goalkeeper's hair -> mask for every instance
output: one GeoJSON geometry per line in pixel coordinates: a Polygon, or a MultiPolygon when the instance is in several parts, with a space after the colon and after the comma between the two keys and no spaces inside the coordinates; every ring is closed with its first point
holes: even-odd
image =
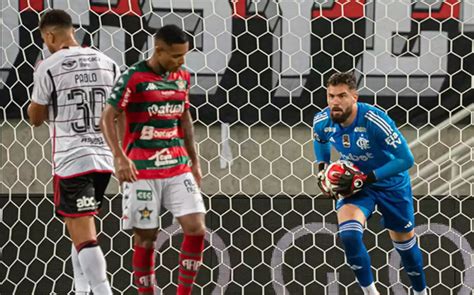
{"type": "Polygon", "coordinates": [[[349,89],[353,90],[357,88],[356,78],[352,72],[339,72],[331,75],[327,81],[327,87],[330,86],[334,86],[342,84],[348,85],[349,89]]]}
{"type": "Polygon", "coordinates": [[[43,14],[40,20],[39,25],[39,29],[42,30],[46,28],[47,27],[55,27],[67,29],[73,27],[73,25],[71,17],[68,13],[63,10],[57,9],[52,9],[43,14]]]}
{"type": "Polygon", "coordinates": [[[161,40],[165,42],[165,43],[169,45],[178,44],[183,44],[189,42],[189,41],[186,31],[185,33],[182,29],[175,25],[166,25],[157,30],[155,34],[155,40],[161,40]]]}

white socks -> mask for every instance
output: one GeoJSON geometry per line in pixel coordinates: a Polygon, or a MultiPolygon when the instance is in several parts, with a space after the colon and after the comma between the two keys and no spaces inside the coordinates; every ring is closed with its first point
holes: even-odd
{"type": "Polygon", "coordinates": [[[424,290],[419,292],[414,290],[413,289],[414,295],[427,295],[427,292],[425,288],[424,290]]]}
{"type": "Polygon", "coordinates": [[[375,284],[374,282],[369,285],[370,286],[364,287],[361,286],[364,295],[380,295],[375,286],[375,284]]]}
{"type": "Polygon", "coordinates": [[[79,262],[83,272],[92,289],[93,295],[113,295],[112,291],[106,275],[106,262],[103,253],[98,245],[91,247],[86,247],[80,250],[78,257],[79,262]]]}
{"type": "Polygon", "coordinates": [[[78,259],[78,254],[76,249],[74,245],[72,244],[71,252],[71,256],[73,268],[74,281],[75,289],[75,294],[78,295],[89,294],[90,292],[90,288],[87,280],[83,272],[78,259]]]}

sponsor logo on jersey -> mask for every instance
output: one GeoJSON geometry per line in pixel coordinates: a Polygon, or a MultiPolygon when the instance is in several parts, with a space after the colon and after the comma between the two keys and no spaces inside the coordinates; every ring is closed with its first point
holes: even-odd
{"type": "Polygon", "coordinates": [[[400,143],[401,145],[401,140],[397,133],[392,133],[392,134],[388,136],[385,140],[388,146],[389,145],[394,146],[392,147],[397,148],[400,143]]]}
{"type": "Polygon", "coordinates": [[[181,265],[186,269],[190,271],[194,271],[194,272],[198,271],[202,263],[200,260],[184,259],[181,261],[181,265]]]}
{"type": "Polygon", "coordinates": [[[92,210],[96,209],[96,204],[95,197],[90,197],[82,196],[81,198],[76,200],[76,206],[78,211],[92,210]]]}
{"type": "Polygon", "coordinates": [[[95,145],[104,145],[105,143],[103,138],[102,137],[98,137],[90,138],[92,137],[81,138],[81,143],[85,143],[95,145]]]}
{"type": "Polygon", "coordinates": [[[155,160],[155,166],[158,167],[166,166],[170,165],[174,165],[178,163],[178,159],[174,158],[168,148],[166,148],[156,152],[153,156],[148,159],[151,160],[155,160]]]}
{"type": "Polygon", "coordinates": [[[126,87],[125,92],[121,105],[122,108],[126,106],[128,104],[128,100],[130,96],[131,92],[131,89],[128,87],[126,87]]]}
{"type": "Polygon", "coordinates": [[[154,104],[148,107],[148,112],[150,116],[157,116],[155,115],[162,116],[171,116],[183,113],[184,109],[184,104],[173,104],[167,103],[163,105],[160,105],[154,104]]]}
{"type": "Polygon", "coordinates": [[[67,59],[63,61],[61,65],[63,69],[68,71],[72,70],[76,68],[78,64],[76,60],[72,59],[67,59]]]}
{"type": "Polygon", "coordinates": [[[364,127],[355,127],[354,130],[354,132],[367,132],[366,128],[364,127]]]}
{"type": "Polygon", "coordinates": [[[97,62],[101,59],[96,56],[90,56],[88,57],[80,57],[79,60],[79,66],[82,67],[89,67],[91,62],[97,62]]]}
{"type": "Polygon", "coordinates": [[[151,201],[152,199],[152,191],[148,190],[136,190],[136,194],[138,202],[139,201],[151,201]]]}
{"type": "Polygon", "coordinates": [[[141,220],[150,220],[151,214],[154,211],[149,209],[145,206],[146,207],[141,210],[137,210],[139,211],[141,216],[140,219],[141,220]]]}
{"type": "Polygon", "coordinates": [[[171,96],[175,94],[176,92],[173,90],[164,90],[160,92],[161,95],[166,96],[171,96]]]}
{"type": "Polygon", "coordinates": [[[335,132],[336,130],[336,128],[334,127],[325,127],[324,130],[324,132],[328,133],[331,132],[335,132]]]}
{"type": "Polygon", "coordinates": [[[357,145],[360,149],[365,150],[370,148],[369,141],[369,140],[363,137],[359,137],[357,141],[356,142],[357,145]]]}
{"type": "Polygon", "coordinates": [[[350,138],[348,134],[343,134],[342,139],[343,146],[346,148],[350,148],[351,144],[350,146],[350,138]]]}
{"type": "Polygon", "coordinates": [[[177,80],[175,82],[178,87],[179,90],[185,90],[186,88],[186,81],[185,81],[181,79],[177,80]]]}
{"type": "Polygon", "coordinates": [[[141,131],[140,139],[142,140],[163,139],[169,139],[174,138],[178,136],[178,129],[176,128],[161,129],[153,127],[154,126],[144,126],[141,131]]]}
{"type": "Polygon", "coordinates": [[[341,155],[341,159],[351,161],[367,161],[374,158],[373,154],[368,152],[362,155],[353,155],[352,153],[346,154],[348,155],[342,154],[341,155]]]}

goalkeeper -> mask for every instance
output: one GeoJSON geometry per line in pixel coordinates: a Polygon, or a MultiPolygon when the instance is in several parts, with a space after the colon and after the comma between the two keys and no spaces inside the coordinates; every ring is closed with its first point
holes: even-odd
{"type": "Polygon", "coordinates": [[[415,295],[427,294],[422,257],[414,232],[414,211],[412,194],[408,170],[414,163],[414,158],[404,138],[393,122],[385,113],[373,106],[358,102],[355,76],[350,73],[334,73],[327,82],[327,97],[328,107],[315,115],[313,123],[314,139],[314,147],[319,169],[318,184],[324,194],[337,197],[336,207],[339,226],[339,235],[345,250],[346,257],[365,295],[379,294],[375,286],[370,264],[370,259],[362,237],[365,223],[377,206],[383,217],[382,222],[388,230],[394,246],[400,255],[405,270],[411,282],[415,295]],[[360,170],[352,169],[344,164],[332,171],[325,171],[331,159],[329,142],[341,154],[341,159],[353,162],[360,170]]]}

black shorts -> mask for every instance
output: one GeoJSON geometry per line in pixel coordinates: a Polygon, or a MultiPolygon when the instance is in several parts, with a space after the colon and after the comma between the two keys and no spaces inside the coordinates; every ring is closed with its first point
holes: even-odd
{"type": "Polygon", "coordinates": [[[77,217],[97,214],[102,204],[104,193],[111,177],[111,173],[103,173],[94,172],[70,178],[62,178],[56,175],[53,182],[54,188],[54,202],[57,215],[64,217],[77,217]]]}

